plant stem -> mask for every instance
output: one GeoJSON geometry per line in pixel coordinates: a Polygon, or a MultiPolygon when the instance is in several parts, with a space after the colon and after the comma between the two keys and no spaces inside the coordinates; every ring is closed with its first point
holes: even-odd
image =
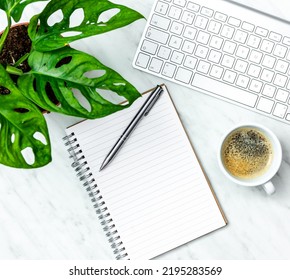
{"type": "Polygon", "coordinates": [[[10,74],[14,75],[21,76],[23,75],[23,71],[22,70],[12,66],[8,65],[6,68],[6,71],[10,74]]]}
{"type": "Polygon", "coordinates": [[[23,63],[29,56],[29,53],[27,53],[24,55],[16,62],[14,62],[16,63],[12,66],[17,67],[23,63]]]}
{"type": "Polygon", "coordinates": [[[7,26],[1,37],[0,42],[0,53],[2,52],[4,45],[5,42],[7,37],[12,23],[11,16],[7,13],[6,12],[7,20],[7,26]]]}

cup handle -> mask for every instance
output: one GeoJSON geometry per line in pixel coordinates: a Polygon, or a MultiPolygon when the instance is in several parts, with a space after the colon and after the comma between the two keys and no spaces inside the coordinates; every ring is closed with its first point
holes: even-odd
{"type": "Polygon", "coordinates": [[[268,195],[270,195],[274,194],[276,190],[272,182],[270,181],[262,185],[263,188],[268,195]]]}

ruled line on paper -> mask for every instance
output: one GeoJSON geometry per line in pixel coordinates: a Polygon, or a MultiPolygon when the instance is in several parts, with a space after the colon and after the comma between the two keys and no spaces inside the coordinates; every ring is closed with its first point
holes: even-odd
{"type": "MultiPolygon", "coordinates": [[[[153,173],[152,171],[150,174],[150,178],[146,178],[146,176],[144,176],[143,179],[141,178],[142,182],[143,181],[142,185],[140,182],[139,186],[148,184],[152,184],[153,182],[154,179],[157,185],[159,183],[165,179],[161,177],[163,176],[163,177],[169,172],[165,170],[161,170],[163,171],[157,174],[156,172],[153,173]],[[157,181],[156,179],[160,178],[157,181]],[[155,175],[157,176],[152,176],[155,175]]],[[[119,183],[118,186],[121,190],[123,186],[128,186],[137,181],[141,181],[140,180],[140,178],[136,177],[138,178],[133,178],[133,180],[129,180],[125,182],[119,183]]],[[[186,174],[186,172],[191,172],[188,174],[192,174],[192,171],[189,169],[185,169],[179,172],[180,175],[186,174]]],[[[187,162],[180,167],[185,167],[189,164],[187,162]]],[[[171,177],[176,177],[176,176],[175,172],[174,175],[171,177]]]]}
{"type": "MultiPolygon", "coordinates": [[[[132,115],[136,114],[142,105],[142,103],[137,105],[137,102],[136,104],[132,104],[131,107],[125,109],[108,116],[106,119],[97,119],[98,125],[97,127],[93,125],[94,130],[101,130],[102,127],[108,128],[113,123],[118,120],[119,120],[120,117],[126,122],[130,121],[130,117],[132,117],[132,115]]],[[[165,101],[161,102],[157,102],[150,113],[151,116],[153,116],[167,109],[164,105],[165,101]],[[162,108],[161,110],[159,109],[162,108]]],[[[86,137],[90,135],[91,129],[91,128],[85,130],[81,130],[77,135],[81,136],[85,133],[86,137]]],[[[89,120],[89,122],[93,123],[94,121],[93,120],[89,120]]]]}
{"type": "MultiPolygon", "coordinates": [[[[158,220],[160,223],[160,216],[167,214],[168,214],[168,203],[167,205],[165,200],[164,204],[159,206],[158,208],[158,212],[157,214],[155,210],[150,212],[150,211],[146,212],[146,218],[142,218],[142,220],[141,221],[139,215],[136,223],[132,223],[133,220],[134,222],[134,217],[130,216],[129,215],[127,222],[126,220],[126,224],[123,225],[123,230],[130,230],[133,225],[135,227],[142,224],[143,225],[150,221],[150,225],[153,225],[152,221],[156,220],[156,225],[158,220]]],[[[203,203],[203,207],[200,207],[200,205],[197,205],[188,203],[188,202],[193,201],[191,197],[187,198],[187,200],[180,201],[180,203],[183,202],[187,202],[187,207],[183,207],[176,210],[174,210],[174,212],[177,216],[181,216],[181,214],[189,210],[195,211],[197,213],[204,210],[204,209],[209,207],[209,205],[204,203],[208,201],[206,198],[205,194],[200,190],[194,194],[197,196],[195,197],[198,202],[203,203]]],[[[135,214],[138,212],[134,211],[133,213],[135,214]]],[[[173,216],[170,217],[173,218],[173,216]]]]}
{"type": "MultiPolygon", "coordinates": [[[[162,199],[164,196],[164,202],[167,200],[174,198],[178,198],[178,195],[184,196],[184,194],[188,192],[192,194],[193,195],[197,195],[195,198],[198,199],[199,197],[197,194],[200,192],[200,189],[194,189],[191,187],[190,189],[182,190],[182,194],[176,194],[176,189],[174,193],[171,189],[171,192],[166,192],[166,194],[163,194],[162,199]]],[[[132,210],[136,209],[133,207],[137,206],[135,207],[141,206],[137,204],[139,199],[140,200],[143,199],[142,201],[145,203],[152,202],[146,205],[148,205],[149,206],[155,203],[152,199],[152,196],[154,196],[154,194],[158,193],[158,190],[154,190],[154,187],[153,189],[150,194],[150,195],[147,200],[142,197],[136,197],[134,200],[132,196],[130,200],[131,201],[133,201],[131,205],[130,203],[131,210],[132,210]]],[[[118,204],[117,204],[115,208],[119,211],[117,212],[120,213],[122,212],[122,208],[124,208],[128,209],[128,206],[120,200],[118,204]]],[[[190,181],[183,181],[180,183],[187,183],[190,181]]]]}
{"type": "MultiPolygon", "coordinates": [[[[148,234],[150,231],[155,230],[155,234],[157,234],[163,232],[165,227],[167,226],[166,220],[162,220],[158,219],[154,223],[142,224],[141,222],[142,228],[138,227],[138,231],[135,231],[133,235],[131,231],[129,229],[127,233],[126,231],[126,236],[129,237],[132,242],[138,243],[143,236],[148,234]],[[157,228],[161,228],[160,232],[157,228]]],[[[204,206],[199,210],[195,213],[199,215],[198,218],[201,222],[201,223],[205,221],[203,218],[205,216],[209,217],[209,214],[213,212],[212,211],[211,207],[207,205],[208,206],[204,206]]],[[[183,227],[183,223],[188,220],[188,217],[192,217],[192,212],[186,212],[183,216],[184,220],[182,219],[175,219],[174,223],[176,227],[178,227],[185,229],[187,224],[183,227]]],[[[173,219],[180,216],[183,213],[177,212],[175,218],[173,215],[172,218],[173,219]]],[[[198,221],[199,220],[195,219],[195,226],[197,227],[199,226],[198,221]]],[[[162,241],[165,236],[163,234],[162,241]]],[[[209,220],[208,218],[207,221],[209,220]]]]}
{"type": "MultiPolygon", "coordinates": [[[[98,126],[98,129],[93,129],[89,131],[90,132],[83,136],[85,136],[83,143],[87,145],[93,143],[94,143],[96,134],[98,135],[98,139],[107,139],[112,137],[110,136],[116,137],[120,136],[124,130],[131,120],[127,120],[126,125],[121,125],[117,126],[115,125],[111,125],[107,127],[106,128],[107,133],[105,134],[99,132],[102,131],[102,125],[98,126]],[[103,134],[100,137],[99,134],[103,134]],[[92,137],[92,140],[88,140],[91,139],[92,137]]],[[[144,134],[143,129],[144,131],[146,127],[152,129],[158,126],[160,126],[160,120],[164,119],[169,116],[168,115],[168,111],[167,110],[163,110],[159,113],[165,112],[167,114],[159,114],[159,118],[154,120],[151,116],[150,122],[145,123],[141,121],[138,125],[138,129],[133,133],[136,135],[140,134],[139,133],[138,131],[143,131],[140,133],[144,134]],[[157,125],[153,125],[153,124],[157,122],[157,125]]],[[[101,145],[107,142],[103,141],[105,142],[100,142],[101,145]]],[[[119,118],[118,121],[120,120],[119,118]]]]}
{"type": "MultiPolygon", "coordinates": [[[[136,151],[136,146],[138,146],[137,148],[139,148],[143,150],[146,146],[152,146],[152,142],[153,143],[155,144],[154,140],[157,140],[161,138],[159,137],[154,139],[153,137],[157,137],[155,132],[147,136],[152,136],[152,141],[148,141],[148,138],[142,139],[136,141],[136,138],[126,145],[126,154],[121,158],[123,159],[118,158],[118,161],[125,161],[129,158],[126,158],[126,155],[132,153],[130,152],[135,151],[135,155],[134,153],[132,156],[140,154],[140,151],[136,151]]],[[[176,135],[173,134],[176,133],[176,130],[174,131],[171,130],[166,133],[163,134],[163,137],[171,135],[173,136],[167,140],[169,140],[176,139],[176,135]]],[[[112,145],[100,145],[100,148],[106,151],[106,152],[109,151],[112,147],[112,145]]],[[[102,155],[92,159],[93,161],[97,161],[100,159],[104,159],[104,155],[102,155]]],[[[161,129],[160,132],[163,131],[167,130],[165,129],[161,129]]]]}
{"type": "MultiPolygon", "coordinates": [[[[172,155],[169,153],[172,153],[178,151],[178,149],[174,149],[170,147],[172,146],[167,146],[167,149],[162,150],[163,153],[159,155],[160,154],[155,153],[148,159],[144,159],[141,161],[132,160],[129,164],[134,164],[134,169],[140,168],[138,172],[134,172],[135,175],[139,174],[140,172],[144,172],[144,168],[148,168],[152,169],[159,166],[161,160],[182,160],[188,158],[188,156],[186,152],[184,152],[172,155]],[[179,159],[180,156],[183,156],[183,158],[179,159]],[[134,163],[137,162],[136,164],[134,163]]],[[[115,174],[114,175],[107,179],[107,181],[112,180],[116,177],[122,175],[124,171],[123,168],[117,168],[113,166],[110,171],[115,174]]],[[[107,177],[107,174],[102,173],[97,177],[100,178],[107,177]]],[[[126,160],[129,160],[137,155],[142,155],[139,153],[126,158],[126,160]]],[[[96,165],[92,165],[92,168],[96,168],[100,166],[98,161],[96,165]]],[[[125,161],[125,159],[123,159],[117,162],[121,164],[125,161]]],[[[123,167],[126,169],[127,165],[123,167]]]]}
{"type": "Polygon", "coordinates": [[[143,245],[143,242],[141,242],[143,246],[136,244],[134,252],[136,252],[136,255],[134,255],[135,259],[144,259],[144,255],[148,255],[149,258],[153,258],[151,257],[165,252],[168,251],[168,244],[172,244],[170,245],[174,248],[180,244],[178,243],[184,244],[184,242],[188,242],[210,232],[211,232],[221,227],[221,226],[220,222],[216,222],[216,216],[212,216],[209,220],[210,222],[209,223],[204,225],[197,230],[196,229],[192,230],[192,224],[188,227],[189,231],[182,231],[185,233],[175,236],[173,234],[169,235],[169,238],[163,239],[162,246],[160,240],[147,244],[143,245]],[[151,255],[150,252],[155,252],[151,255]],[[176,242],[177,239],[180,242],[176,242]],[[160,251],[157,253],[156,255],[156,251],[160,251]],[[174,245],[171,243],[175,243],[174,245]]]}

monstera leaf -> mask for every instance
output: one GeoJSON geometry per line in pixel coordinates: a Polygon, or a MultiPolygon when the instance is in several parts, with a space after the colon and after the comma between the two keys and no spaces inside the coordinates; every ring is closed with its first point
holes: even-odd
{"type": "Polygon", "coordinates": [[[24,97],[9,76],[1,64],[0,65],[0,148],[0,163],[13,167],[32,168],[43,166],[51,161],[50,152],[51,154],[50,142],[46,123],[44,118],[37,107],[24,97]]]}
{"type": "Polygon", "coordinates": [[[0,9],[4,10],[7,14],[12,16],[15,21],[18,22],[20,19],[24,9],[26,6],[34,2],[47,1],[49,0],[1,0],[0,5],[0,9]]]}
{"type": "Polygon", "coordinates": [[[115,4],[107,0],[65,0],[61,1],[57,0],[51,0],[40,14],[31,19],[29,27],[29,35],[33,43],[33,49],[40,51],[48,51],[64,47],[67,44],[76,40],[90,36],[104,33],[127,25],[143,17],[141,14],[125,6],[115,4]],[[77,11],[81,13],[82,17],[81,22],[74,27],[72,21],[75,17],[74,15],[77,11]],[[61,20],[50,25],[49,22],[50,18],[58,13],[60,13],[61,20]]]}
{"type": "Polygon", "coordinates": [[[91,118],[97,118],[105,116],[122,109],[128,106],[140,96],[137,90],[128,82],[116,72],[100,63],[97,59],[90,55],[71,48],[69,46],[50,52],[43,52],[33,51],[29,58],[29,64],[32,70],[18,79],[18,86],[23,89],[23,94],[34,102],[39,106],[47,110],[80,117],[91,118]],[[105,98],[106,92],[114,93],[127,99],[129,104],[125,106],[113,103],[105,98]],[[53,102],[52,98],[47,94],[52,91],[57,102],[53,102]],[[86,100],[86,104],[81,102],[80,97],[86,100]],[[84,105],[89,104],[89,106],[84,105]]]}

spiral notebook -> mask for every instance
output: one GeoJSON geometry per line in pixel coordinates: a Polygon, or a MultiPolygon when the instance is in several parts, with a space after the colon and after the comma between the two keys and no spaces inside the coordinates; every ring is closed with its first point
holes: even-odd
{"type": "Polygon", "coordinates": [[[226,225],[226,220],[208,181],[201,167],[172,102],[167,89],[164,85],[164,92],[147,117],[144,117],[126,143],[109,166],[99,173],[99,169],[103,160],[136,113],[146,98],[146,94],[135,102],[131,107],[101,119],[83,121],[66,129],[67,138],[67,144],[72,146],[68,149],[74,160],[73,166],[89,195],[110,242],[117,259],[151,259],[161,254],[226,225]]]}

